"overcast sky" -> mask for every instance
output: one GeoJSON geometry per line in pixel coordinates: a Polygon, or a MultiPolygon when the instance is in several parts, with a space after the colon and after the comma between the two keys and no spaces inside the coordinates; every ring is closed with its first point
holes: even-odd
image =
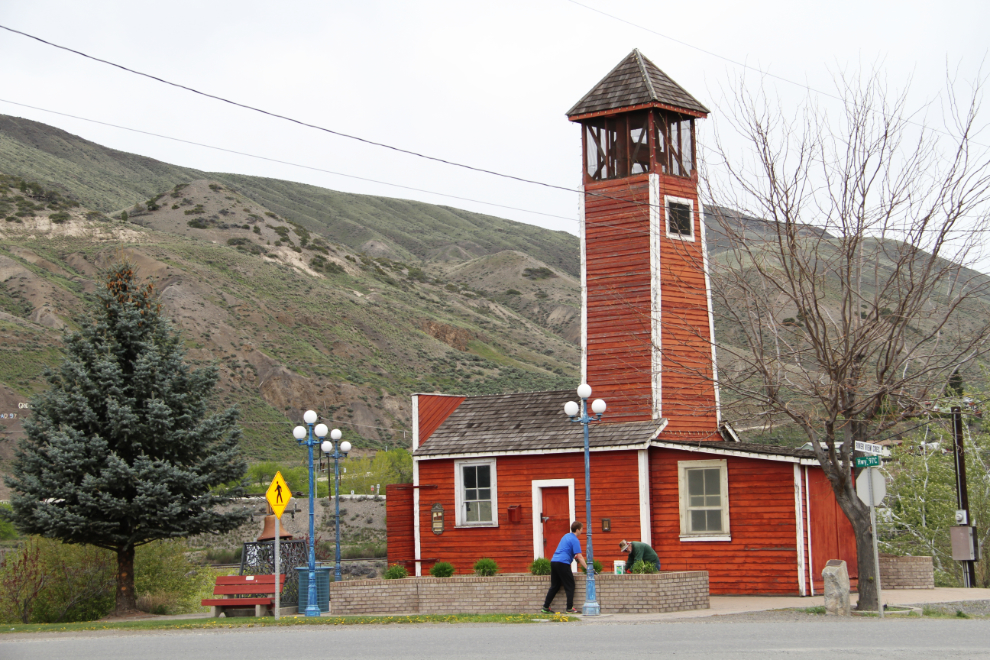
{"type": "MultiPolygon", "coordinates": [[[[483,2],[210,1],[8,0],[0,1],[0,24],[161,78],[324,127],[461,163],[571,188],[580,185],[580,134],[563,114],[635,47],[713,111],[698,137],[705,144],[715,126],[725,136],[729,128],[720,115],[724,91],[745,73],[748,84],[764,86],[787,104],[797,104],[809,94],[799,84],[832,92],[835,72],[880,67],[894,88],[911,82],[911,103],[920,108],[944,93],[947,65],[964,80],[975,80],[987,57],[990,2],[757,2],[550,0],[483,2]],[[798,84],[764,77],[727,60],[744,63],[798,84]]],[[[336,190],[413,199],[459,207],[576,233],[577,195],[441,165],[301,127],[157,83],[0,30],[0,113],[35,119],[111,147],[202,170],[233,172],[301,181],[336,190]],[[431,191],[419,192],[211,150],[16,106],[9,101],[311,167],[431,191]],[[513,210],[431,194],[438,193],[524,209],[513,210]]]]}

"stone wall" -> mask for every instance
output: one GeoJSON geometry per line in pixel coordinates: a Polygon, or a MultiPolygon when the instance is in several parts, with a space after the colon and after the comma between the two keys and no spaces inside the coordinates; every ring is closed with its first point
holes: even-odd
{"type": "Polygon", "coordinates": [[[882,589],[934,589],[933,563],[931,556],[897,556],[881,554],[879,558],[882,589]]]}
{"type": "MultiPolygon", "coordinates": [[[[341,615],[376,614],[535,613],[541,609],[550,581],[549,576],[515,575],[503,575],[491,577],[411,578],[391,580],[355,580],[330,584],[330,613],[341,615]]],[[[596,576],[596,592],[602,613],[648,613],[707,609],[709,605],[708,576],[707,571],[686,571],[682,572],[663,572],[652,575],[624,575],[604,574],[596,576]]],[[[585,575],[576,575],[574,606],[580,610],[584,601],[585,589],[585,575]]],[[[566,608],[565,595],[561,589],[553,603],[553,610],[562,611],[566,608]]]]}

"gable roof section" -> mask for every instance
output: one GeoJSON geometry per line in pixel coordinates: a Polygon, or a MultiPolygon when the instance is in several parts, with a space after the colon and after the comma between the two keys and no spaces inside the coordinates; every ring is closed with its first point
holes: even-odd
{"type": "Polygon", "coordinates": [[[815,457],[813,450],[789,447],[740,442],[682,441],[670,440],[654,440],[649,444],[653,447],[691,451],[716,455],[736,456],[756,459],[795,463],[802,465],[818,466],[819,462],[815,457]]]}
{"type": "Polygon", "coordinates": [[[653,103],[658,103],[707,115],[710,111],[639,52],[635,49],[566,113],[568,117],[604,112],[621,108],[653,103]]]}
{"type": "MultiPolygon", "coordinates": [[[[535,453],[583,450],[583,429],[581,424],[571,422],[563,411],[564,402],[576,399],[573,390],[467,397],[413,454],[422,458],[439,458],[456,455],[535,453]]],[[[665,420],[626,423],[591,423],[589,443],[592,449],[646,448],[664,426],[665,420]]]]}

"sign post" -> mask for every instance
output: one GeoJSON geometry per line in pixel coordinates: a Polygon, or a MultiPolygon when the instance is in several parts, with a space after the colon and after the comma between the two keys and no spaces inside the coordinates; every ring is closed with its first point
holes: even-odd
{"type": "Polygon", "coordinates": [[[266,498],[276,518],[275,525],[275,534],[274,555],[275,565],[274,569],[275,575],[275,600],[274,615],[276,619],[280,618],[281,569],[280,564],[280,519],[291,497],[291,492],[281,473],[277,472],[266,494],[266,498]]]}
{"type": "Polygon", "coordinates": [[[873,548],[878,605],[878,613],[880,618],[884,617],[880,574],[875,506],[881,502],[886,494],[886,486],[882,474],[873,467],[879,465],[879,456],[855,457],[856,468],[865,467],[856,480],[857,495],[862,501],[870,506],[870,516],[873,540],[873,548]]]}

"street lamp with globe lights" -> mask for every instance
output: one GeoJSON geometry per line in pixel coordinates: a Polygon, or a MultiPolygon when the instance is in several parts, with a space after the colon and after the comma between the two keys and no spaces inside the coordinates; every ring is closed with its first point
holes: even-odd
{"type": "Polygon", "coordinates": [[[323,441],[320,447],[327,457],[329,467],[329,458],[334,458],[334,475],[335,483],[334,487],[336,544],[335,549],[335,582],[342,580],[341,571],[340,516],[339,495],[340,476],[338,459],[346,457],[352,447],[349,441],[339,442],[342,435],[341,430],[333,429],[330,433],[332,441],[323,441]]]}
{"type": "Polygon", "coordinates": [[[293,435],[299,444],[305,444],[308,448],[309,486],[309,518],[308,595],[305,616],[310,617],[318,617],[320,613],[317,597],[316,570],[315,565],[315,481],[313,455],[313,447],[319,445],[323,438],[327,435],[328,429],[326,425],[321,423],[313,427],[319,417],[314,410],[307,410],[303,417],[307,427],[297,426],[293,429],[293,435]]]}
{"type": "Polygon", "coordinates": [[[580,407],[577,402],[569,401],[564,405],[564,412],[572,421],[583,425],[584,437],[586,514],[587,544],[587,564],[586,597],[582,610],[582,614],[592,616],[600,614],[600,607],[596,596],[591,517],[589,422],[600,420],[606,409],[606,402],[601,399],[594,400],[591,404],[592,415],[588,414],[587,399],[592,395],[592,388],[586,383],[582,383],[577,389],[577,393],[581,401],[580,407]]]}

